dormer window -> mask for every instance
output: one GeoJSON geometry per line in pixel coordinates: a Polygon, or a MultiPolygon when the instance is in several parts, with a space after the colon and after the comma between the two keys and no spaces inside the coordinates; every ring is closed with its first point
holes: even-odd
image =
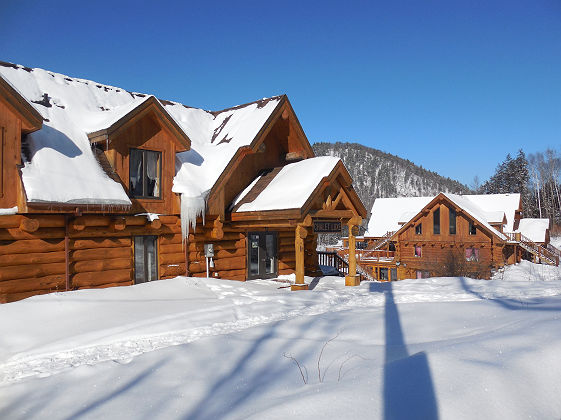
{"type": "Polygon", "coordinates": [[[130,149],[130,166],[129,170],[130,180],[130,195],[134,198],[141,198],[150,199],[161,198],[161,170],[162,152],[138,149],[130,149]]]}

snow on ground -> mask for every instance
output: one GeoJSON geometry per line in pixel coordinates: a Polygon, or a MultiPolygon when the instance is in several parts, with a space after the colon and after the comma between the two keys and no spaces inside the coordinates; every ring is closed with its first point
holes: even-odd
{"type": "Polygon", "coordinates": [[[307,278],[314,290],[291,293],[287,283],[263,280],[244,283],[209,279],[179,278],[129,287],[50,294],[0,306],[0,418],[167,418],[210,419],[371,418],[561,418],[561,365],[561,269],[524,262],[497,274],[492,282],[460,278],[435,278],[386,283],[363,282],[360,287],[345,287],[342,277],[307,278]],[[295,360],[302,366],[303,380],[295,360]]]}
{"type": "Polygon", "coordinates": [[[561,236],[557,236],[555,237],[551,237],[550,239],[550,243],[558,249],[561,249],[561,236]]]}

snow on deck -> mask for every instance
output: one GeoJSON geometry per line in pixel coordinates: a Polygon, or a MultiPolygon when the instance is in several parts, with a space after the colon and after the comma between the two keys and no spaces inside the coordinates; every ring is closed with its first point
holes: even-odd
{"type": "Polygon", "coordinates": [[[74,418],[163,418],[224,419],[349,418],[358,419],[413,418],[475,419],[488,418],[561,418],[561,357],[561,331],[558,327],[561,310],[561,269],[522,262],[499,273],[490,281],[461,278],[432,278],[386,283],[364,282],[358,287],[345,287],[341,277],[305,278],[315,286],[311,291],[291,292],[286,283],[268,280],[245,282],[183,277],[127,287],[54,293],[0,306],[0,417],[13,419],[74,418]],[[291,356],[301,364],[306,384],[291,356]]]}
{"type": "MultiPolygon", "coordinates": [[[[280,171],[256,198],[252,201],[241,205],[236,212],[245,212],[290,209],[299,209],[303,206],[324,177],[328,176],[340,161],[338,157],[325,156],[308,159],[286,165],[280,171]]],[[[234,206],[243,200],[258,180],[259,176],[237,197],[233,204],[234,206]]]]}
{"type": "MultiPolygon", "coordinates": [[[[29,202],[43,202],[98,204],[130,204],[130,200],[121,185],[108,177],[102,170],[94,156],[87,134],[107,127],[150,98],[150,95],[129,92],[123,89],[86,80],[74,78],[41,69],[30,69],[15,65],[3,64],[0,68],[0,75],[16,88],[45,118],[42,129],[31,134],[28,142],[31,160],[22,167],[22,176],[29,202]]],[[[282,97],[278,96],[216,112],[189,107],[174,102],[162,101],[163,109],[173,118],[192,141],[192,150],[177,155],[177,173],[173,185],[173,191],[191,197],[200,197],[211,188],[239,147],[250,144],[280,102],[282,97]]]]}

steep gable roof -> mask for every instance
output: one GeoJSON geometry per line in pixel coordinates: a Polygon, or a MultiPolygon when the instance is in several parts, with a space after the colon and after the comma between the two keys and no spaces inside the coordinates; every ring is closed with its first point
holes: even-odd
{"type": "Polygon", "coordinates": [[[417,217],[423,209],[431,206],[439,197],[443,197],[466,212],[488,230],[502,239],[507,238],[490,224],[505,224],[505,230],[512,232],[515,214],[520,204],[520,194],[461,195],[446,193],[441,193],[435,197],[410,197],[388,198],[377,198],[373,204],[370,221],[365,236],[376,237],[381,237],[387,233],[400,230],[402,226],[417,217]]]}
{"type": "Polygon", "coordinates": [[[87,133],[88,137],[92,143],[103,141],[109,136],[125,128],[134,121],[135,117],[145,114],[149,111],[153,112],[157,115],[159,120],[172,132],[179,148],[179,152],[189,150],[191,141],[185,132],[164,108],[154,96],[150,95],[140,102],[134,102],[120,107],[113,112],[109,113],[97,122],[92,122],[91,131],[87,133]]]}

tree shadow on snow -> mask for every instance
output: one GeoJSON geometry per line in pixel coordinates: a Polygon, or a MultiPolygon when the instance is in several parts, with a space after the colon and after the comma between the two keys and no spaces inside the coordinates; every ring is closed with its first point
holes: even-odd
{"type": "MultiPolygon", "coordinates": [[[[282,356],[286,353],[291,353],[291,349],[295,344],[295,340],[285,340],[284,346],[270,346],[270,340],[275,338],[280,322],[275,322],[269,326],[265,334],[254,340],[251,345],[244,354],[240,356],[237,362],[233,364],[233,369],[220,377],[209,387],[203,396],[184,418],[189,420],[198,419],[212,420],[222,418],[228,414],[232,415],[237,409],[243,407],[244,403],[256,399],[258,394],[262,394],[270,387],[279,381],[282,376],[299,376],[297,368],[293,366],[291,361],[282,356]],[[269,354],[268,358],[263,358],[263,354],[269,354]]],[[[295,356],[304,366],[310,358],[317,356],[314,352],[315,346],[311,344],[308,352],[304,354],[300,349],[295,356]]],[[[313,324],[323,321],[319,317],[310,317],[301,327],[302,335],[313,328],[318,328],[313,324]]],[[[298,344],[302,345],[302,340],[298,340],[298,344]]],[[[310,371],[310,377],[314,374],[310,371]]]]}
{"type": "Polygon", "coordinates": [[[159,362],[134,377],[134,378],[115,390],[111,389],[107,395],[94,401],[67,417],[69,420],[79,418],[85,415],[92,415],[92,411],[115,399],[121,395],[126,393],[144,381],[152,374],[162,367],[166,362],[159,362]]]}
{"type": "Polygon", "coordinates": [[[370,282],[370,292],[384,293],[385,297],[385,355],[383,388],[384,398],[384,419],[405,419],[409,418],[426,419],[439,419],[438,407],[428,359],[425,352],[419,352],[410,356],[405,341],[398,311],[393,295],[392,282],[382,284],[370,282]]]}
{"type": "MultiPolygon", "coordinates": [[[[465,277],[460,277],[460,282],[464,290],[482,300],[486,300],[497,304],[511,310],[551,311],[561,311],[561,305],[558,303],[544,302],[544,297],[537,297],[527,298],[521,294],[519,298],[505,297],[490,297],[485,295],[468,284],[465,277]]],[[[487,280],[476,280],[479,281],[484,282],[487,280]]]]}

